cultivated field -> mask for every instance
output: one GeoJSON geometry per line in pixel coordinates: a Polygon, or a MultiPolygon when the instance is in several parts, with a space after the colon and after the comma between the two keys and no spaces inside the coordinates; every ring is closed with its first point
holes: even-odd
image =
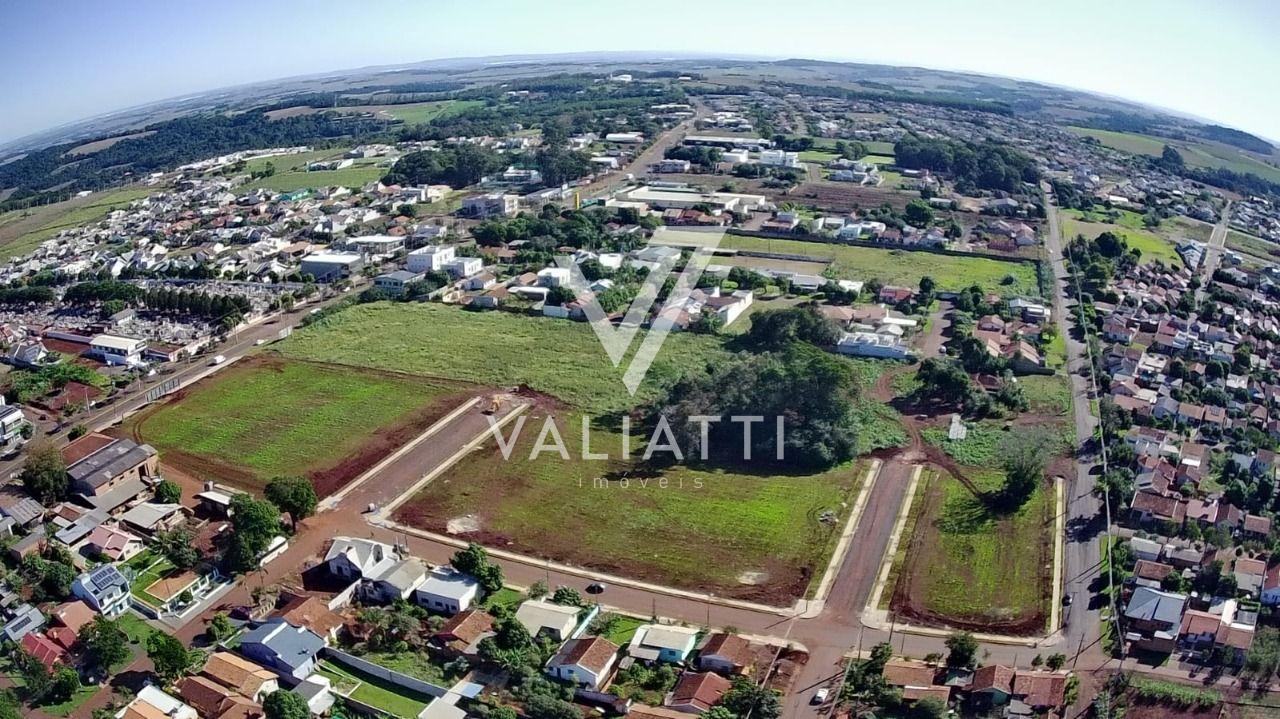
{"type": "Polygon", "coordinates": [[[614,368],[591,328],[586,323],[521,316],[500,312],[476,312],[439,304],[411,304],[383,302],[352,307],[301,330],[276,346],[285,357],[369,367],[465,381],[496,387],[524,385],[583,409],[601,412],[627,410],[652,397],[684,371],[702,366],[725,353],[721,340],[708,336],[676,332],[667,338],[636,398],[631,397],[622,383],[622,370],[614,368]]]}
{"type": "Polygon", "coordinates": [[[1181,266],[1182,262],[1175,249],[1173,242],[1150,230],[1143,228],[1140,216],[1135,213],[1121,210],[1119,220],[1115,223],[1107,222],[1105,217],[1097,213],[1086,213],[1079,210],[1067,209],[1061,211],[1062,234],[1069,240],[1074,239],[1078,234],[1092,239],[1106,231],[1124,237],[1130,246],[1139,249],[1142,254],[1141,262],[1146,263],[1160,260],[1173,266],[1181,266]]]}
{"type": "MultiPolygon", "coordinates": [[[[1052,490],[1046,483],[1018,511],[999,515],[963,483],[945,471],[930,468],[922,478],[903,537],[905,545],[896,558],[890,608],[901,620],[1008,634],[1033,634],[1044,630],[1051,593],[1052,531],[1052,490]]],[[[964,467],[964,475],[981,493],[999,488],[1004,478],[999,470],[992,470],[996,440],[982,432],[971,434],[970,457],[988,459],[984,468],[964,467]]],[[[963,450],[951,449],[960,456],[967,456],[963,450]]]]}
{"type": "MultiPolygon", "coordinates": [[[[567,462],[551,451],[530,459],[548,414],[532,410],[507,461],[494,442],[471,454],[426,487],[394,514],[398,521],[568,563],[727,596],[784,604],[805,594],[814,576],[821,575],[865,469],[853,464],[816,475],[792,476],[770,474],[766,469],[704,470],[681,466],[647,471],[636,462],[622,459],[621,433],[593,425],[589,442],[590,453],[609,453],[609,461],[582,459],[582,418],[576,413],[558,412],[553,415],[571,458],[567,462]]],[[[631,441],[633,457],[643,452],[647,438],[636,434],[631,441]]],[[[513,436],[515,424],[504,429],[504,438],[513,436]]]]}
{"type": "Polygon", "coordinates": [[[472,388],[456,383],[394,373],[283,359],[272,353],[245,359],[138,415],[127,422],[126,431],[157,448],[166,464],[199,479],[214,479],[248,488],[259,488],[273,476],[307,475],[322,495],[330,494],[461,403],[472,388]]]}

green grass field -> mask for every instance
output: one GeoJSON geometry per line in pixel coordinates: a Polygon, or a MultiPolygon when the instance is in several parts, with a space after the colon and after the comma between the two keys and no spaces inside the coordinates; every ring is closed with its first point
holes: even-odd
{"type": "Polygon", "coordinates": [[[482,536],[500,540],[507,548],[606,571],[619,570],[627,576],[710,590],[722,595],[786,601],[804,594],[812,577],[820,575],[864,471],[857,465],[847,465],[814,475],[785,475],[741,470],[705,469],[679,465],[666,469],[646,470],[635,461],[647,446],[647,438],[635,433],[631,440],[632,462],[623,458],[621,432],[593,425],[588,442],[590,453],[607,453],[611,459],[583,460],[582,414],[531,412],[517,437],[511,424],[502,435],[516,444],[506,460],[494,441],[464,459],[397,510],[396,518],[408,524],[443,532],[451,519],[474,516],[482,536]],[[571,459],[548,450],[530,458],[550,415],[571,459]],[[740,583],[741,575],[761,571],[763,580],[754,586],[740,583]],[[836,521],[823,523],[818,514],[833,511],[836,521]]]}
{"type": "Polygon", "coordinates": [[[386,113],[399,120],[410,125],[426,123],[439,118],[457,115],[471,109],[484,106],[485,102],[478,100],[445,100],[438,101],[387,106],[386,113]]]}
{"type": "MultiPolygon", "coordinates": [[[[1047,610],[1047,561],[1051,559],[1048,524],[1052,514],[1052,493],[1047,484],[1038,489],[1022,507],[1010,515],[997,516],[958,481],[946,474],[940,474],[919,489],[915,502],[927,502],[914,528],[910,573],[901,575],[899,581],[910,582],[909,596],[913,607],[936,617],[980,624],[990,622],[1004,623],[1008,626],[1028,625],[1037,632],[1044,628],[1038,623],[1047,610]]],[[[1004,478],[999,470],[970,468],[968,476],[984,491],[999,488],[1004,478]]]]}
{"type": "Polygon", "coordinates": [[[65,229],[96,223],[112,211],[126,207],[135,200],[146,197],[159,188],[139,187],[130,187],[96,193],[84,199],[76,199],[28,210],[14,210],[0,215],[0,260],[27,254],[35,249],[43,242],[65,229]],[[35,227],[10,236],[4,229],[12,230],[32,222],[23,223],[23,219],[36,222],[35,227]]]}
{"type": "Polygon", "coordinates": [[[891,165],[895,163],[896,159],[892,154],[885,155],[877,154],[871,154],[860,158],[860,161],[877,165],[891,165]]]}
{"type": "Polygon", "coordinates": [[[921,277],[929,275],[942,290],[960,290],[976,283],[986,290],[1009,296],[1019,295],[1039,296],[1035,265],[1031,263],[1004,261],[979,257],[963,257],[920,251],[912,251],[795,240],[766,239],[727,234],[721,243],[720,248],[802,255],[832,262],[826,273],[828,277],[868,281],[878,278],[882,283],[917,287],[921,277]]]}
{"type": "Polygon", "coordinates": [[[324,187],[339,186],[351,188],[359,188],[368,183],[378,180],[386,174],[387,168],[370,165],[356,165],[340,170],[302,171],[282,172],[253,181],[243,186],[243,190],[262,188],[282,192],[287,192],[307,188],[312,189],[324,187]]]}
{"type": "Polygon", "coordinates": [[[1097,138],[1105,146],[1124,152],[1159,157],[1166,145],[1174,146],[1183,157],[1185,164],[1195,167],[1223,168],[1242,173],[1251,173],[1275,182],[1280,182],[1280,168],[1267,164],[1235,148],[1206,142],[1189,142],[1133,133],[1119,132],[1068,126],[1068,130],[1079,135],[1097,138]]]}
{"type": "Polygon", "coordinates": [[[278,174],[282,174],[296,170],[305,171],[306,165],[312,162],[333,159],[341,156],[348,148],[330,148],[280,156],[256,158],[247,161],[244,172],[250,173],[265,169],[267,165],[273,166],[278,174]]]}
{"type": "Polygon", "coordinates": [[[1181,259],[1177,254],[1174,244],[1169,240],[1142,226],[1141,216],[1127,210],[1119,210],[1119,218],[1114,222],[1108,222],[1107,217],[1100,213],[1092,212],[1088,213],[1073,209],[1061,210],[1061,227],[1064,237],[1074,239],[1078,234],[1092,238],[1109,231],[1125,238],[1130,246],[1141,250],[1143,263],[1161,260],[1176,267],[1182,265],[1181,259]]]}
{"type": "Polygon", "coordinates": [[[799,153],[799,158],[801,162],[808,162],[824,164],[836,159],[840,156],[834,152],[823,150],[807,150],[799,153]]]}
{"type": "Polygon", "coordinates": [[[276,345],[286,357],[326,361],[467,381],[498,387],[525,384],[583,409],[604,412],[630,409],[643,400],[652,398],[684,371],[723,356],[722,340],[709,336],[675,332],[668,337],[635,398],[631,398],[622,382],[623,370],[614,368],[591,328],[586,323],[522,316],[499,312],[475,312],[440,304],[411,304],[386,302],[356,306],[293,333],[291,337],[276,345]]]}
{"type": "Polygon", "coordinates": [[[1280,262],[1280,245],[1250,234],[1234,230],[1228,230],[1225,242],[1227,248],[1271,263],[1280,262]]]}
{"type": "Polygon", "coordinates": [[[375,437],[383,437],[424,411],[430,414],[456,387],[419,377],[281,359],[267,355],[237,363],[184,392],[180,396],[132,419],[132,431],[157,448],[167,461],[196,474],[211,473],[243,485],[256,486],[275,476],[321,473],[369,450],[375,437]]]}

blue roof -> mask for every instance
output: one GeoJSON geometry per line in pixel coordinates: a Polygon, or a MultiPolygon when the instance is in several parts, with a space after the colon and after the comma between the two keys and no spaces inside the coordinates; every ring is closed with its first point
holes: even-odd
{"type": "Polygon", "coordinates": [[[241,646],[258,645],[264,648],[282,664],[296,669],[312,659],[325,645],[325,640],[317,634],[306,628],[293,626],[281,618],[274,618],[246,633],[241,640],[241,646]]]}

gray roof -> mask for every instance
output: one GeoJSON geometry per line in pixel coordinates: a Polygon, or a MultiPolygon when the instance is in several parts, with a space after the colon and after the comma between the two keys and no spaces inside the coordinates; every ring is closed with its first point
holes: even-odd
{"type": "Polygon", "coordinates": [[[55,535],[55,539],[68,545],[74,545],[107,520],[108,515],[100,510],[90,510],[79,517],[76,521],[60,530],[55,535]]]}
{"type": "Polygon", "coordinates": [[[404,283],[412,282],[421,278],[421,274],[412,272],[407,270],[397,270],[383,275],[377,279],[389,279],[404,283]]]}
{"type": "Polygon", "coordinates": [[[1160,622],[1171,625],[1176,625],[1180,623],[1187,598],[1184,595],[1156,590],[1149,587],[1139,586],[1134,592],[1125,610],[1125,617],[1132,619],[1160,622]]]}
{"type": "Polygon", "coordinates": [[[146,481],[139,477],[130,480],[114,488],[99,496],[87,495],[80,495],[81,499],[97,510],[110,512],[133,499],[143,492],[147,487],[146,481]]]}
{"type": "Polygon", "coordinates": [[[469,593],[474,592],[478,583],[476,579],[470,575],[458,571],[450,567],[441,567],[431,572],[424,583],[418,588],[418,592],[459,601],[465,598],[469,593]]]}
{"type": "Polygon", "coordinates": [[[23,497],[5,506],[0,506],[0,514],[13,518],[18,524],[25,525],[30,523],[41,517],[44,513],[44,508],[40,503],[29,497],[23,497]]]}
{"type": "Polygon", "coordinates": [[[375,581],[384,582],[401,592],[416,587],[426,573],[426,567],[420,560],[411,557],[406,558],[395,564],[387,567],[377,575],[368,578],[375,581]]]}
{"type": "Polygon", "coordinates": [[[126,594],[129,590],[129,581],[114,564],[105,564],[97,567],[79,577],[80,582],[89,593],[96,597],[102,597],[115,587],[119,587],[126,594]]]}
{"type": "Polygon", "coordinates": [[[325,645],[325,640],[317,634],[306,628],[292,626],[281,617],[270,620],[242,636],[241,645],[260,645],[275,656],[279,663],[292,669],[297,669],[313,659],[325,645]]]}
{"type": "Polygon", "coordinates": [[[2,633],[12,641],[17,641],[30,632],[45,626],[45,618],[36,608],[29,604],[23,604],[16,610],[14,618],[4,625],[2,633]]]}
{"type": "Polygon", "coordinates": [[[156,454],[156,450],[148,445],[140,445],[128,439],[119,439],[76,462],[66,469],[73,482],[82,482],[95,489],[156,454]]]}
{"type": "Polygon", "coordinates": [[[159,522],[173,514],[182,510],[182,504],[161,504],[149,502],[145,502],[130,509],[121,515],[121,521],[149,530],[154,529],[159,522]]]}
{"type": "Polygon", "coordinates": [[[9,550],[22,554],[46,539],[46,530],[45,525],[37,525],[25,536],[11,544],[9,550]]]}

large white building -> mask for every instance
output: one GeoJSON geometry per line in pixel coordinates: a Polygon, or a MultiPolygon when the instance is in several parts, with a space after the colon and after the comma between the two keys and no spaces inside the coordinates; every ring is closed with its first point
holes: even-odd
{"type": "Polygon", "coordinates": [[[407,270],[416,273],[423,273],[429,271],[443,271],[447,263],[453,261],[456,257],[456,250],[454,246],[440,245],[428,245],[410,252],[407,256],[407,270]]]}
{"type": "Polygon", "coordinates": [[[142,339],[131,338],[107,334],[101,334],[92,338],[90,342],[90,354],[100,359],[108,365],[121,365],[130,366],[142,364],[142,355],[146,348],[146,341],[142,339]]]}
{"type": "Polygon", "coordinates": [[[871,332],[854,332],[845,334],[838,342],[837,348],[840,353],[858,356],[892,359],[907,359],[910,355],[908,349],[894,335],[871,332]]]}

